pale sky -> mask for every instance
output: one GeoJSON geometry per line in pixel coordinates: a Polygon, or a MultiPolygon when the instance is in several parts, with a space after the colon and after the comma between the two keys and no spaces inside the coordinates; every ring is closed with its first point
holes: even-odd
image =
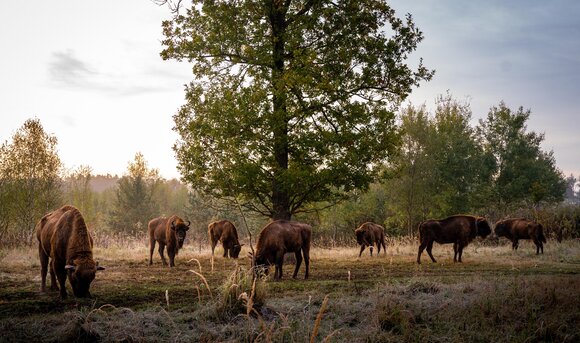
{"type": "MultiPolygon", "coordinates": [[[[178,177],[172,145],[179,138],[172,130],[172,116],[184,102],[184,86],[191,78],[191,65],[160,59],[161,21],[170,18],[168,8],[157,6],[148,0],[54,0],[5,1],[0,12],[0,142],[8,140],[27,118],[39,117],[46,131],[57,136],[59,154],[67,169],[89,164],[96,174],[123,174],[136,152],[141,151],[150,165],[167,178],[178,177]]],[[[426,37],[412,58],[423,57],[425,66],[437,70],[434,79],[414,91],[410,98],[413,103],[433,106],[435,98],[449,90],[454,97],[471,102],[474,122],[485,117],[490,107],[503,100],[514,110],[521,106],[533,112],[527,128],[545,134],[544,150],[554,150],[558,167],[566,174],[580,174],[580,0],[536,1],[395,0],[390,2],[400,17],[409,11],[426,37]]]]}

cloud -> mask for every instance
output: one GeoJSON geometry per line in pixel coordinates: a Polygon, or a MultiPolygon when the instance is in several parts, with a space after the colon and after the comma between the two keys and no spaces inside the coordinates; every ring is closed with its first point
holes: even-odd
{"type": "Polygon", "coordinates": [[[77,58],[72,50],[68,50],[64,52],[53,52],[49,61],[48,68],[50,79],[54,84],[66,87],[86,85],[92,77],[95,77],[98,73],[86,63],[77,58]]]}
{"type": "MultiPolygon", "coordinates": [[[[123,68],[116,65],[115,72],[110,72],[106,70],[102,71],[90,64],[77,57],[74,51],[69,49],[65,51],[57,51],[52,53],[48,65],[49,80],[51,87],[55,87],[67,90],[97,92],[109,96],[132,96],[158,92],[174,91],[175,87],[173,85],[177,75],[169,69],[165,73],[159,68],[134,67],[127,71],[126,69],[122,72],[116,71],[123,68]]],[[[123,61],[119,62],[121,66],[123,61]]]]}

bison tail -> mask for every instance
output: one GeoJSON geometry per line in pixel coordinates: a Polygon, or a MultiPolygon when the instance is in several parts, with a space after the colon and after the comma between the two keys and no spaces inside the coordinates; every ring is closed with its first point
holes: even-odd
{"type": "Polygon", "coordinates": [[[418,228],[419,238],[419,242],[422,242],[424,233],[422,229],[423,222],[421,222],[420,224],[419,222],[418,228]]]}

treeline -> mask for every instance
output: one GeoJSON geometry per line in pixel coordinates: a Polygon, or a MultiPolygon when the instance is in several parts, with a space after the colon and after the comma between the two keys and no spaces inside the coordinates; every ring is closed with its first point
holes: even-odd
{"type": "Polygon", "coordinates": [[[388,232],[395,235],[413,235],[421,221],[431,218],[441,218],[460,213],[484,215],[493,222],[505,217],[524,217],[540,221],[554,238],[580,237],[580,215],[578,181],[572,174],[566,178],[557,168],[553,153],[543,151],[540,145],[544,139],[543,135],[528,130],[526,124],[531,114],[529,110],[508,108],[503,102],[491,108],[486,118],[472,126],[472,114],[469,104],[460,102],[447,95],[438,98],[434,111],[430,112],[425,106],[410,106],[401,111],[401,147],[399,153],[386,163],[379,182],[372,184],[369,189],[355,192],[351,199],[320,213],[321,228],[338,237],[347,226],[351,231],[363,221],[369,220],[384,224],[388,232]]]}
{"type": "MultiPolygon", "coordinates": [[[[491,108],[486,118],[473,125],[469,104],[459,102],[448,95],[439,98],[434,111],[430,112],[425,106],[409,106],[400,112],[400,149],[376,172],[377,180],[366,189],[352,191],[349,198],[337,203],[323,203],[312,206],[294,218],[314,224],[316,241],[322,245],[352,243],[352,231],[364,221],[373,221],[385,226],[390,235],[415,235],[418,223],[429,218],[440,218],[459,213],[473,213],[485,216],[493,222],[507,216],[520,216],[540,221],[546,227],[548,236],[558,239],[580,237],[580,196],[577,178],[571,175],[565,178],[557,168],[552,152],[544,152],[540,147],[544,136],[527,130],[526,123],[531,113],[520,108],[514,111],[503,103],[491,108]]],[[[203,194],[174,179],[166,180],[160,176],[158,170],[150,167],[142,153],[137,153],[122,176],[93,175],[90,166],[81,166],[73,170],[65,170],[56,150],[57,138],[46,133],[38,119],[29,119],[0,149],[0,245],[32,244],[35,240],[33,227],[44,214],[64,204],[71,204],[79,208],[96,236],[119,236],[144,237],[149,219],[162,215],[176,214],[192,221],[190,239],[202,245],[207,241],[207,223],[219,218],[226,218],[235,222],[242,237],[247,237],[246,224],[255,235],[268,219],[249,211],[231,198],[227,201],[203,194]]]]}
{"type": "MultiPolygon", "coordinates": [[[[242,223],[239,211],[199,194],[176,179],[167,180],[161,177],[157,169],[150,168],[142,153],[136,153],[122,176],[94,175],[90,166],[84,165],[72,170],[65,169],[57,153],[57,138],[45,132],[39,119],[28,119],[10,140],[5,141],[0,147],[0,246],[10,246],[35,243],[35,225],[43,215],[65,204],[70,204],[79,208],[96,239],[114,237],[121,239],[128,237],[145,237],[149,220],[155,217],[176,214],[192,221],[191,239],[203,243],[207,240],[207,223],[219,218],[228,218],[238,223],[242,223]]],[[[250,215],[247,219],[251,227],[261,226],[266,220],[250,215]]]]}

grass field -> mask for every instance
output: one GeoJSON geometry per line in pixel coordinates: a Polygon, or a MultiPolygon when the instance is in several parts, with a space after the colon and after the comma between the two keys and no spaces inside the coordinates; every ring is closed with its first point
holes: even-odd
{"type": "Polygon", "coordinates": [[[249,260],[243,257],[237,261],[222,258],[220,249],[212,261],[209,248],[187,245],[179,252],[174,269],[163,268],[156,252],[153,266],[147,266],[148,250],[144,239],[94,249],[95,258],[108,269],[98,274],[90,289],[94,299],[78,300],[72,297],[62,302],[57,293],[40,294],[40,269],[36,247],[0,251],[0,341],[54,342],[63,341],[107,341],[248,342],[255,341],[306,342],[376,342],[392,341],[451,342],[536,342],[540,341],[575,342],[580,341],[580,241],[547,242],[544,255],[537,256],[530,242],[523,242],[515,253],[505,240],[497,247],[482,246],[475,242],[465,249],[463,263],[452,263],[452,245],[435,245],[433,252],[439,263],[433,264],[424,252],[422,265],[416,265],[416,242],[391,241],[386,255],[370,257],[367,250],[359,260],[357,247],[332,249],[314,248],[311,252],[311,278],[303,281],[304,267],[300,269],[298,281],[290,279],[294,265],[285,264],[283,281],[262,280],[253,284],[248,274],[249,260]]]}

